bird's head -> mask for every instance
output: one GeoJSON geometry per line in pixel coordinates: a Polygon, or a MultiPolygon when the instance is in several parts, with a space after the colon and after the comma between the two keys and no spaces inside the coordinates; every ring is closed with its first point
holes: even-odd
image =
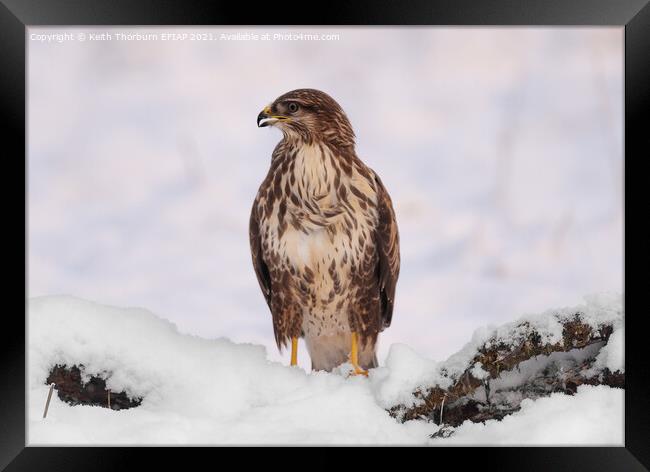
{"type": "Polygon", "coordinates": [[[280,129],[286,137],[301,140],[309,143],[314,142],[325,142],[338,145],[354,145],[354,133],[347,117],[342,109],[336,101],[324,92],[313,89],[297,89],[282,95],[260,112],[257,118],[258,127],[274,126],[280,129]]]}

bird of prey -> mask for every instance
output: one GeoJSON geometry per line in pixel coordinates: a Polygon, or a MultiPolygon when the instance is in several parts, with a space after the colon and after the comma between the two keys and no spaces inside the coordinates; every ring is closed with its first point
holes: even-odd
{"type": "Polygon", "coordinates": [[[355,151],[355,135],[346,114],[335,100],[325,93],[314,89],[298,89],[286,93],[264,108],[257,118],[258,127],[272,126],[280,130],[284,136],[273,151],[269,170],[255,198],[250,218],[249,233],[253,264],[261,288],[272,315],[275,338],[279,351],[291,341],[291,365],[297,365],[298,338],[304,338],[314,370],[330,371],[348,360],[354,368],[353,375],[367,375],[369,369],[377,366],[376,349],[378,334],[391,324],[400,262],[398,228],[391,200],[378,175],[360,160],[355,151]]]}

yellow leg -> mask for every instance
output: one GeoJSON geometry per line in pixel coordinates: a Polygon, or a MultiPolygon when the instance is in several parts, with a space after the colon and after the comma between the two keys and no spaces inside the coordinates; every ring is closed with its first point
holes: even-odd
{"type": "Polygon", "coordinates": [[[350,361],[354,367],[354,371],[352,375],[361,375],[368,376],[368,371],[364,370],[359,366],[358,357],[358,336],[356,332],[352,332],[352,343],[351,348],[350,361]]]}
{"type": "Polygon", "coordinates": [[[298,338],[296,337],[292,337],[291,361],[291,366],[293,366],[297,365],[297,360],[298,342],[298,338]]]}

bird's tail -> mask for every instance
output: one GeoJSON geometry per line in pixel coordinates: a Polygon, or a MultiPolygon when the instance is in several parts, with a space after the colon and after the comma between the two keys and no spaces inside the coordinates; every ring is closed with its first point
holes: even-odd
{"type": "Polygon", "coordinates": [[[370,369],[378,367],[378,363],[376,351],[373,355],[371,360],[369,364],[363,367],[366,369],[370,369]]]}
{"type": "MultiPolygon", "coordinates": [[[[376,353],[374,353],[370,360],[365,363],[362,363],[361,367],[366,370],[372,369],[378,367],[378,362],[376,353]]],[[[318,370],[322,370],[317,368],[312,360],[311,368],[313,371],[318,370]]],[[[329,369],[324,369],[328,371],[329,371],[333,370],[331,368],[329,369]]]]}

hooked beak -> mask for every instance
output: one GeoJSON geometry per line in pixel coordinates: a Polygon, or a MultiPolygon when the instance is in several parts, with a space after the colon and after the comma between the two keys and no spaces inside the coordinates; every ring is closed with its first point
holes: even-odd
{"type": "Polygon", "coordinates": [[[260,112],[257,118],[257,126],[260,127],[264,127],[269,125],[270,118],[270,114],[267,112],[271,110],[267,107],[262,111],[260,112]]]}
{"type": "Polygon", "coordinates": [[[267,106],[259,114],[257,118],[257,127],[265,127],[274,124],[279,121],[289,121],[290,118],[285,116],[279,115],[273,115],[271,110],[269,106],[267,106]]]}

